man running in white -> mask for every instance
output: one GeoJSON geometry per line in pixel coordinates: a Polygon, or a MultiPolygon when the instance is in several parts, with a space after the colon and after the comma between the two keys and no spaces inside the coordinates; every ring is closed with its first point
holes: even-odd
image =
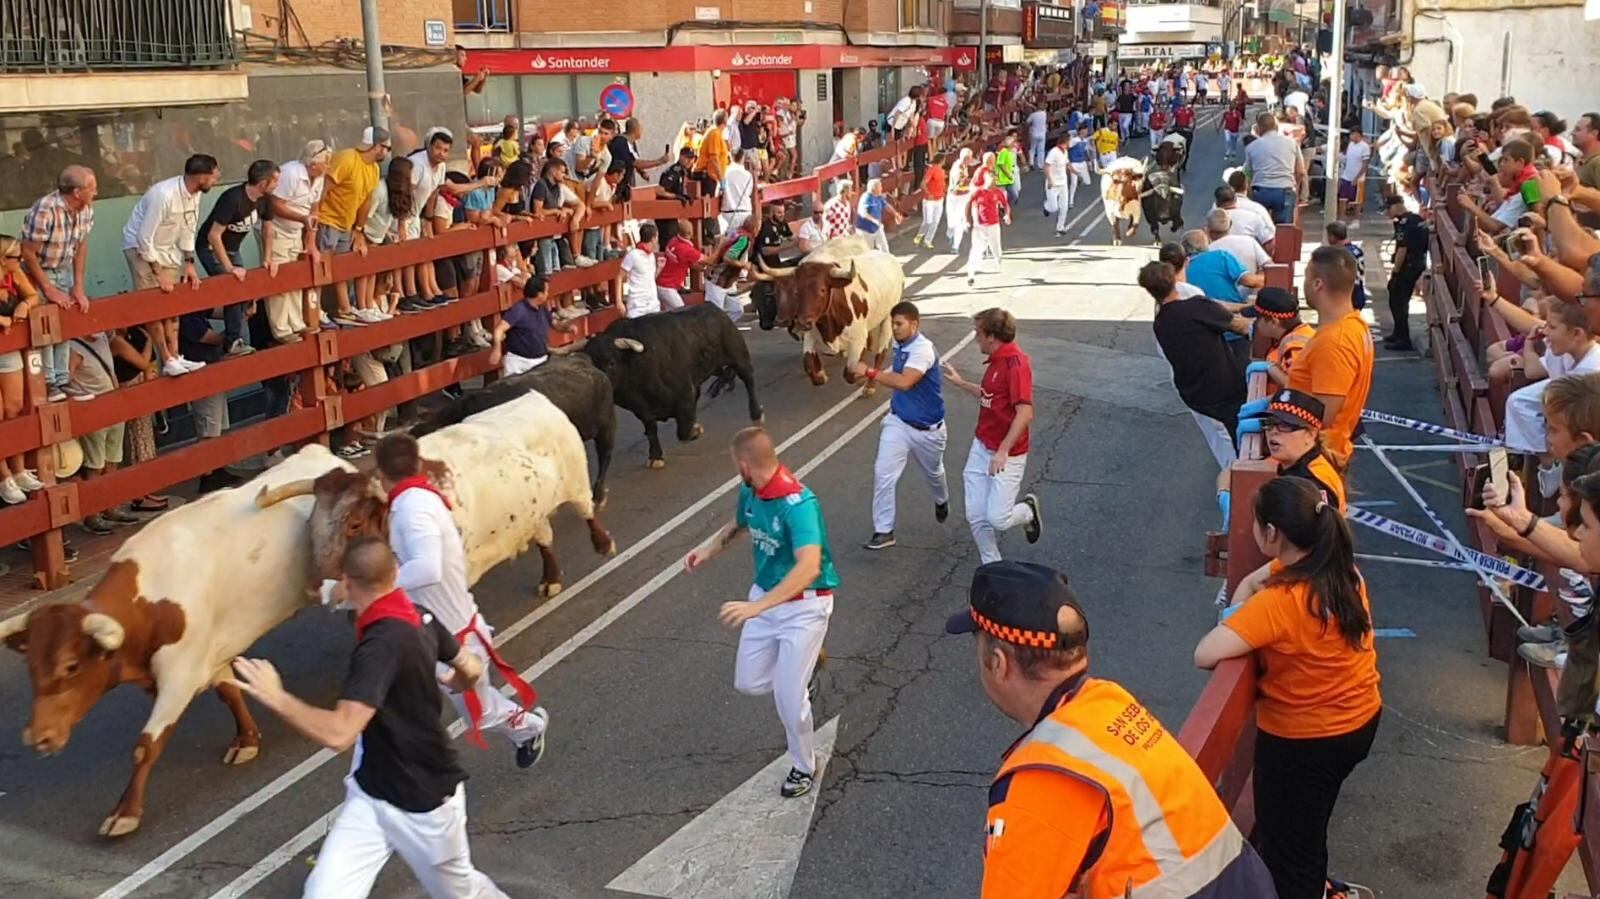
{"type": "Polygon", "coordinates": [[[331,589],[331,599],[355,608],[356,643],[338,702],[332,710],[312,706],[284,690],[278,671],[267,660],[238,658],[232,663],[239,687],[307,738],[337,753],[356,746],[351,773],[345,778],[346,797],[327,833],[303,893],[306,899],[359,899],[366,896],[392,854],[398,853],[432,899],[505,899],[505,894],[471,863],[463,783],[466,778],[441,719],[440,689],[469,690],[484,679],[480,660],[463,649],[433,614],[420,611],[396,584],[396,559],[380,537],[364,536],[350,542],[341,561],[341,578],[331,589]]]}
{"type": "Polygon", "coordinates": [[[493,629],[482,617],[469,588],[464,547],[447,501],[422,472],[418,441],[409,434],[395,433],[382,438],[373,452],[381,483],[389,499],[390,544],[400,564],[396,583],[420,606],[433,613],[463,647],[481,660],[485,666],[493,664],[518,694],[522,704],[494,689],[489,677],[479,678],[470,700],[464,693],[449,694],[462,720],[469,724],[473,738],[482,745],[480,731],[499,731],[514,745],[517,767],[530,768],[544,754],[549,716],[544,707],[532,707],[536,695],[511,666],[504,662],[492,646],[493,629]]]}
{"type": "Polygon", "coordinates": [[[1015,526],[1022,525],[1029,544],[1038,541],[1042,528],[1038,498],[1030,493],[1017,503],[1017,497],[1025,470],[1033,410],[1031,360],[1015,345],[1016,321],[1009,311],[992,307],[973,316],[975,341],[989,362],[980,384],[967,383],[947,361],[942,367],[943,376],[953,386],[973,395],[980,403],[975,435],[963,475],[967,519],[980,552],[981,563],[1001,561],[997,535],[1015,526]]]}
{"type": "Polygon", "coordinates": [[[736,434],[731,445],[732,458],[742,481],[734,519],[684,558],[685,569],[692,573],[748,531],[753,543],[755,570],[747,601],[724,602],[718,617],[724,625],[741,629],[734,679],[735,689],[750,695],[772,694],[785,730],[791,769],[779,792],[785,798],[801,797],[812,790],[817,760],[811,702],[807,688],[821,652],[839,578],[833,564],[820,504],[811,490],[799,482],[779,461],[769,434],[761,427],[748,427],[736,434]]]}
{"type": "Polygon", "coordinates": [[[989,178],[976,188],[968,204],[967,214],[972,224],[972,241],[966,266],[968,288],[975,287],[975,277],[984,260],[986,252],[993,257],[994,272],[1000,270],[1002,256],[1001,237],[1001,223],[1011,225],[1010,205],[1004,189],[995,185],[993,179],[989,178]]]}
{"type": "Polygon", "coordinates": [[[1059,237],[1064,235],[1072,201],[1071,185],[1073,176],[1069,171],[1068,147],[1071,137],[1070,133],[1063,132],[1043,160],[1047,192],[1053,196],[1057,209],[1055,235],[1059,237]]]}
{"type": "Polygon", "coordinates": [[[891,309],[891,327],[896,342],[890,371],[880,371],[858,362],[855,366],[855,375],[891,387],[890,413],[883,420],[876,460],[873,501],[873,534],[864,547],[872,551],[895,546],[896,488],[909,456],[914,458],[934,497],[936,521],[943,523],[947,518],[949,494],[944,463],[947,434],[937,350],[929,339],[920,333],[920,312],[912,302],[902,301],[891,309]]]}

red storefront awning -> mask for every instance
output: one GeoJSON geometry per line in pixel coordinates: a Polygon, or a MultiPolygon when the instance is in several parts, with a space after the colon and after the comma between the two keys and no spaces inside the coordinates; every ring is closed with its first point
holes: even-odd
{"type": "Polygon", "coordinates": [[[969,69],[975,65],[973,48],[866,47],[830,45],[777,45],[738,47],[675,46],[664,48],[468,50],[466,69],[472,71],[487,67],[491,74],[555,74],[618,73],[652,71],[742,71],[772,69],[823,69],[874,66],[952,66],[969,69]]]}

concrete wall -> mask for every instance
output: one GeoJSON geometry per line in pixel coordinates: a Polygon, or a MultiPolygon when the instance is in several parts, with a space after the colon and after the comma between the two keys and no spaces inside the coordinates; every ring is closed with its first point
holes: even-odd
{"type": "Polygon", "coordinates": [[[645,133],[638,150],[647,158],[653,158],[660,154],[663,146],[671,143],[684,122],[710,116],[714,106],[710,72],[641,72],[630,74],[630,81],[636,102],[636,115],[641,121],[645,133]]]}
{"type": "Polygon", "coordinates": [[[1600,54],[1594,51],[1594,40],[1600,36],[1600,24],[1585,22],[1582,5],[1494,10],[1444,9],[1442,19],[1422,17],[1415,18],[1415,57],[1409,65],[1414,76],[1435,97],[1451,91],[1476,93],[1483,107],[1502,94],[1510,94],[1532,110],[1551,109],[1570,122],[1575,116],[1600,106],[1593,87],[1600,82],[1600,54]]]}
{"type": "Polygon", "coordinates": [[[833,147],[832,134],[832,93],[831,70],[802,70],[799,75],[799,99],[807,114],[807,120],[799,135],[799,145],[803,170],[808,172],[817,165],[826,163],[831,156],[833,147]],[[829,79],[829,95],[827,100],[820,100],[818,94],[818,74],[829,79]]]}

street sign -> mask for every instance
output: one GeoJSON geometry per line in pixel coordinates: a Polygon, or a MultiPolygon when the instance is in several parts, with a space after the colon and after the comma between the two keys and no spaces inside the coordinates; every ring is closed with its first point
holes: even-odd
{"type": "Polygon", "coordinates": [[[447,32],[446,23],[442,20],[424,20],[425,45],[429,47],[444,47],[447,42],[447,32]]]}
{"type": "Polygon", "coordinates": [[[613,83],[605,87],[600,94],[600,108],[610,115],[615,118],[625,118],[631,115],[634,108],[634,97],[629,87],[625,84],[613,83]]]}

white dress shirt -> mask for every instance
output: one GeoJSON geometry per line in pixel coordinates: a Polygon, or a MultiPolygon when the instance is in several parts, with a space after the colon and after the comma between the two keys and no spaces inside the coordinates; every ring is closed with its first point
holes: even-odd
{"type": "Polygon", "coordinates": [[[445,628],[453,633],[459,633],[466,628],[478,611],[468,585],[464,546],[451,512],[437,495],[425,489],[413,488],[404,491],[391,502],[389,517],[391,547],[399,564],[395,585],[404,590],[414,603],[431,611],[445,628]]]}
{"type": "Polygon", "coordinates": [[[743,212],[748,213],[752,211],[752,200],[755,187],[755,176],[739,162],[731,162],[725,171],[722,186],[722,213],[743,212]]]}
{"type": "Polygon", "coordinates": [[[199,192],[190,193],[184,186],[184,177],[180,175],[156,183],[141,198],[133,209],[123,232],[123,249],[135,249],[144,261],[167,268],[182,269],[186,258],[194,254],[196,233],[199,223],[199,192]]]}

